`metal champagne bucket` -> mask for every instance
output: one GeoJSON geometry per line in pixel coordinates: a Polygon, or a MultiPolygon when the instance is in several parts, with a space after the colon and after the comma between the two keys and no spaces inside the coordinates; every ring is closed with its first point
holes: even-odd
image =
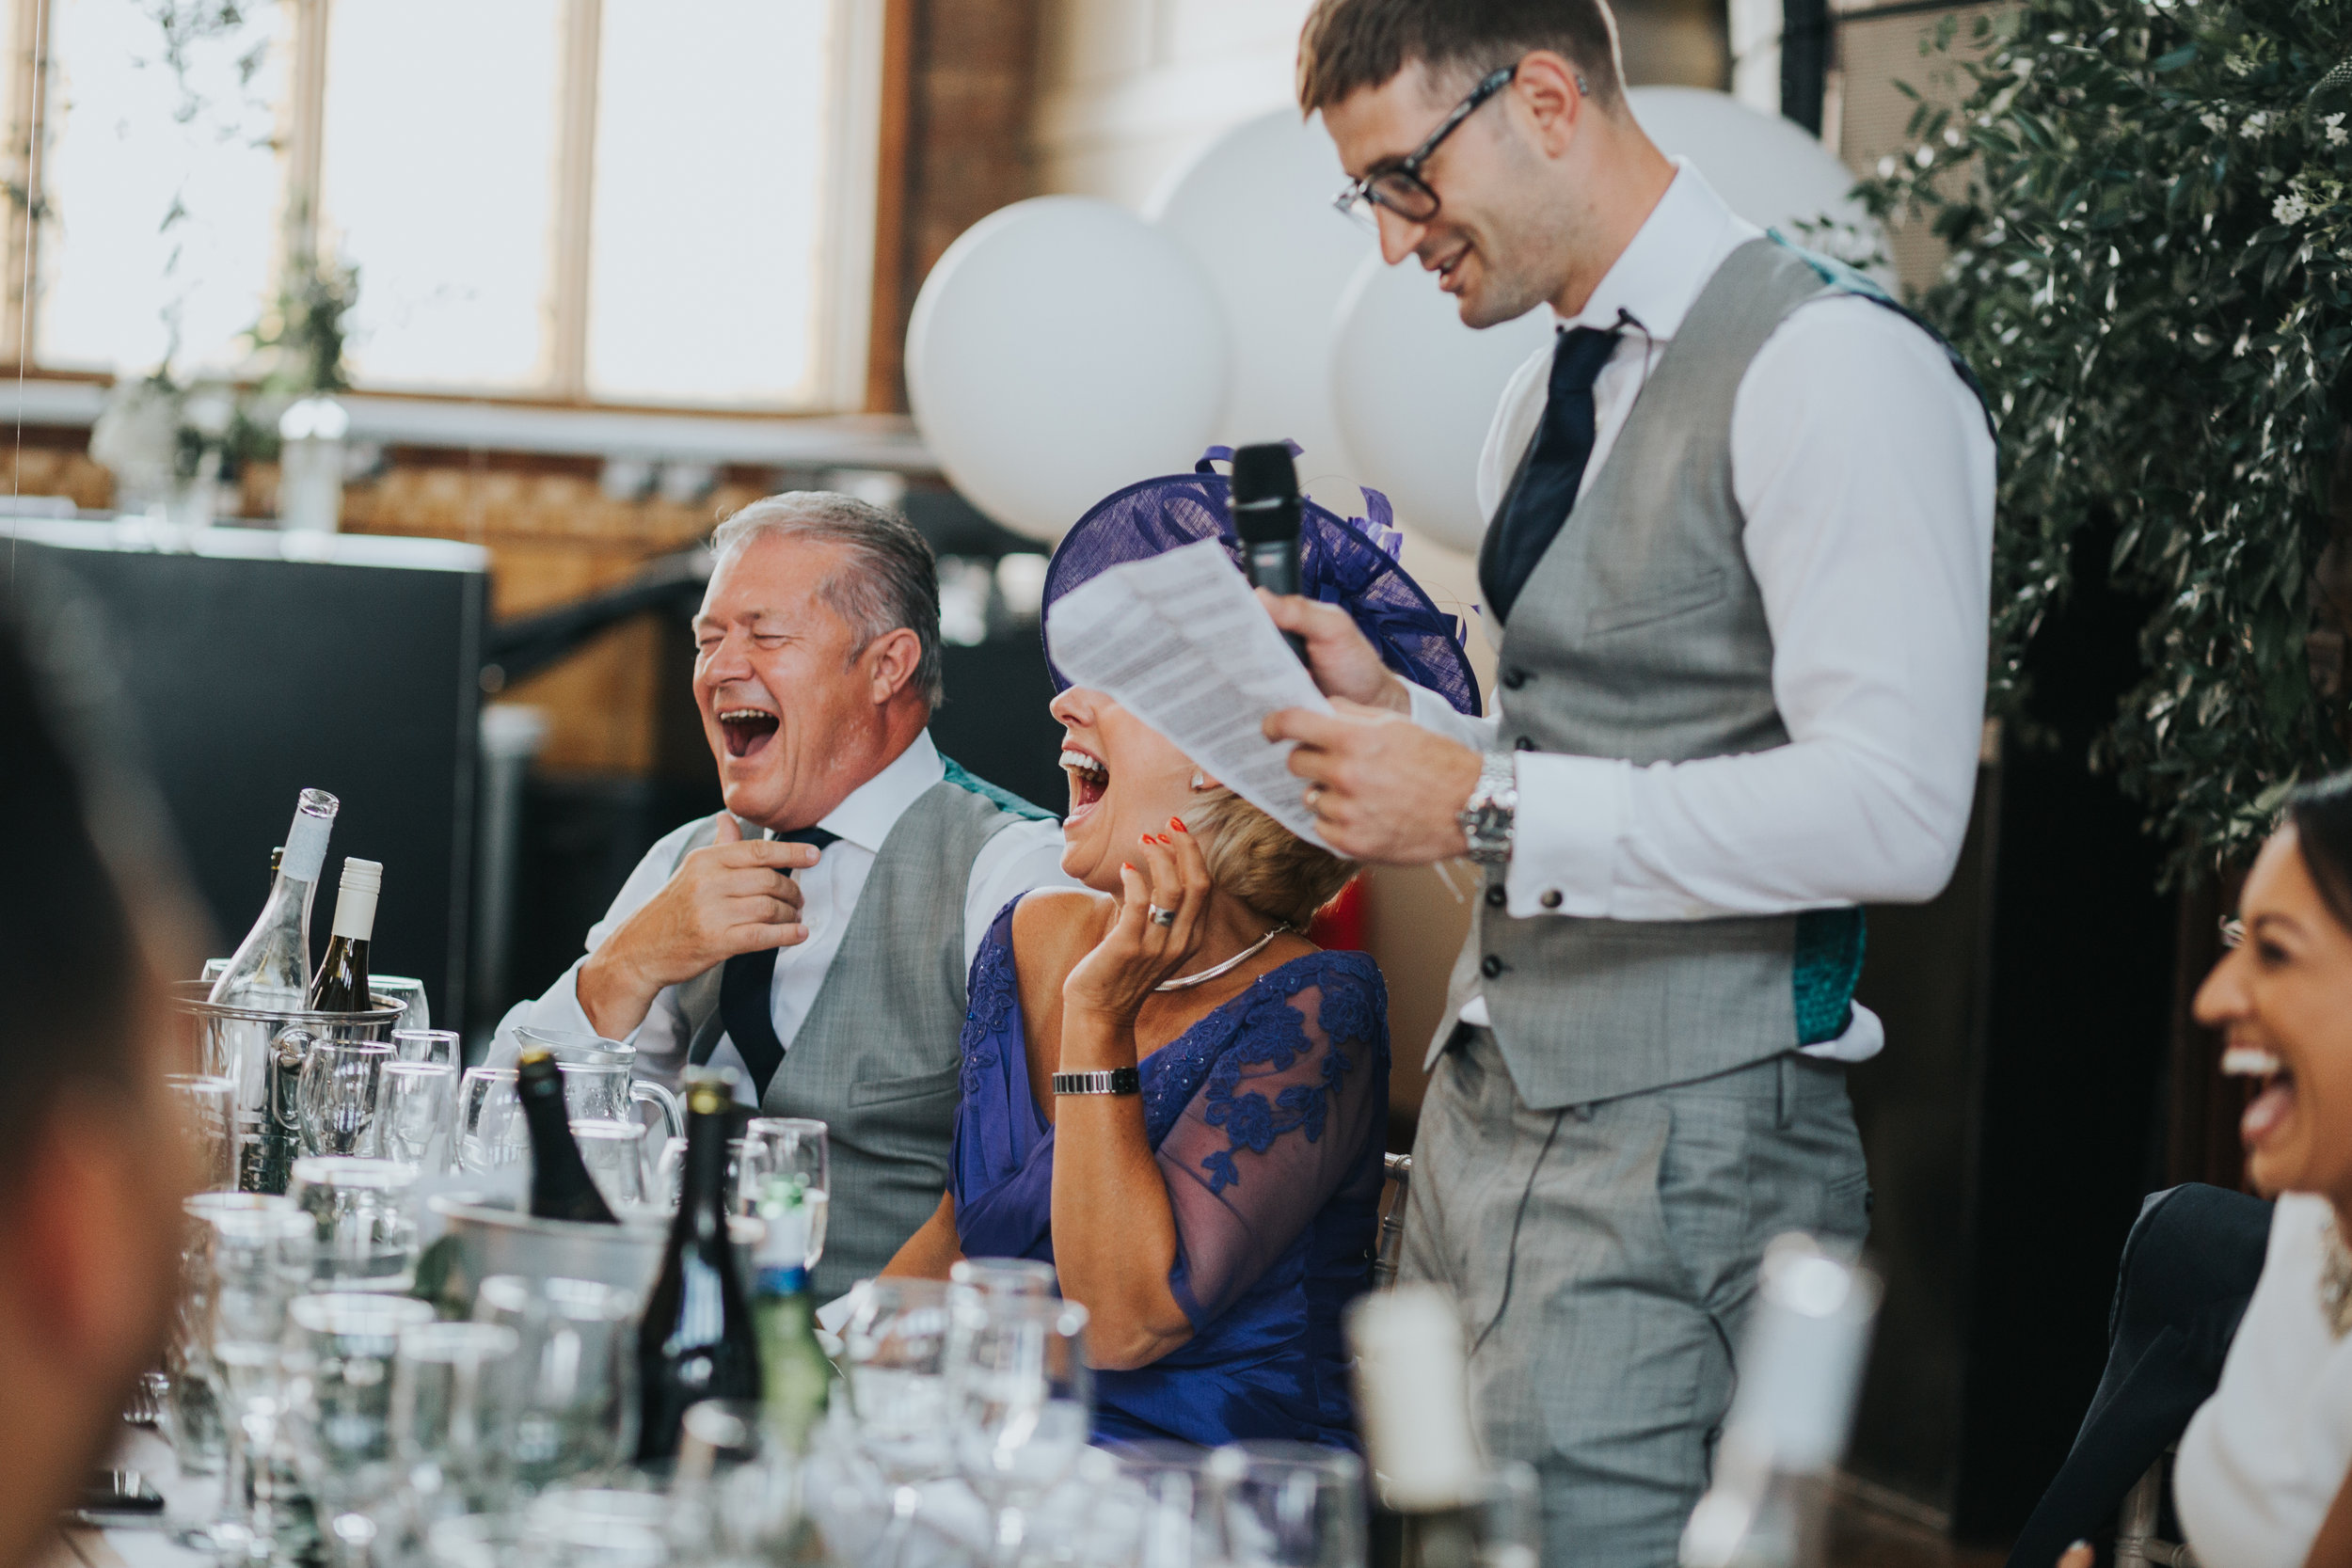
{"type": "MultiPolygon", "coordinates": [[[[653,1287],[674,1217],[669,1211],[648,1207],[627,1210],[618,1226],[535,1218],[514,1207],[462,1193],[447,1193],[426,1200],[442,1224],[449,1246],[448,1274],[438,1292],[446,1300],[469,1301],[484,1279],[493,1275],[511,1274],[537,1280],[557,1277],[589,1280],[633,1291],[641,1299],[653,1287]]],[[[742,1280],[753,1278],[753,1256],[766,1229],[756,1217],[737,1215],[728,1221],[742,1280]]]]}
{"type": "Polygon", "coordinates": [[[174,985],[176,1006],[197,1022],[199,1071],[227,1077],[235,1083],[239,1189],[283,1194],[296,1149],[294,1089],[310,1046],[318,1040],[387,1040],[405,1010],[397,999],[375,995],[376,1007],[352,1012],[271,1011],[215,1005],[206,1000],[210,984],[198,980],[174,985]]]}

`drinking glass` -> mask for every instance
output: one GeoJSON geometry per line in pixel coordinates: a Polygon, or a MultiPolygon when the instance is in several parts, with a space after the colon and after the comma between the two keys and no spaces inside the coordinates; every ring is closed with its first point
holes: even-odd
{"type": "Polygon", "coordinates": [[[954,1472],[957,1455],[948,1420],[953,1399],[946,1366],[953,1323],[946,1282],[920,1278],[881,1278],[861,1283],[850,1321],[844,1325],[842,1361],[846,1390],[859,1447],[882,1473],[889,1488],[891,1518],[875,1556],[877,1563],[895,1563],[912,1539],[923,1481],[954,1472]]]}
{"type": "Polygon", "coordinates": [[[370,988],[372,993],[399,1003],[403,1009],[402,1015],[395,1022],[395,1032],[424,1031],[430,1029],[430,1012],[422,981],[413,977],[371,974],[370,988]]]}
{"type": "Polygon", "coordinates": [[[645,1125],[633,1120],[573,1119],[569,1124],[585,1165],[606,1200],[617,1210],[625,1206],[643,1206],[649,1198],[644,1164],[645,1125]]]}
{"type": "Polygon", "coordinates": [[[1026,1513],[1069,1473],[1089,1440],[1092,1387],[1083,1354],[1088,1313],[1082,1306],[1051,1296],[957,1294],[946,1368],[953,1392],[951,1426],[958,1467],[966,1481],[995,1512],[995,1561],[1009,1566],[1018,1561],[1027,1526],[1026,1513]]]}
{"type": "Polygon", "coordinates": [[[1237,1568],[1363,1568],[1366,1559],[1364,1486],[1361,1461],[1346,1450],[1276,1440],[1254,1440],[1224,1446],[1212,1455],[1204,1471],[1216,1494],[1221,1560],[1237,1568]]]}
{"type": "Polygon", "coordinates": [[[438,1064],[450,1067],[453,1073],[462,1064],[461,1037],[455,1031],[404,1027],[393,1029],[391,1036],[397,1059],[404,1061],[438,1064]]]}
{"type": "Polygon", "coordinates": [[[274,1553],[282,1510],[273,1469],[283,1391],[283,1340],[288,1305],[309,1286],[316,1232],[312,1218],[289,1203],[282,1207],[224,1207],[207,1213],[211,1334],[209,1351],[226,1396],[227,1463],[222,1513],[210,1529],[211,1544],[225,1560],[266,1561],[274,1553]]]}
{"type": "Polygon", "coordinates": [[[421,1240],[408,1198],[421,1174],[415,1164],[381,1158],[310,1156],[294,1161],[289,1195],[317,1227],[314,1275],[323,1290],[404,1291],[412,1287],[421,1240]]]}
{"type": "Polygon", "coordinates": [[[527,1127],[521,1110],[516,1069],[479,1067],[467,1069],[460,1082],[455,1167],[465,1171],[490,1172],[526,1164],[530,1148],[527,1127]]]}
{"type": "Polygon", "coordinates": [[[296,1297],[288,1307],[289,1402],[297,1468],[329,1541],[346,1546],[342,1555],[362,1565],[366,1556],[347,1547],[373,1538],[373,1525],[363,1517],[347,1526],[344,1516],[361,1514],[389,1497],[397,1481],[390,1435],[390,1370],[402,1329],[433,1320],[430,1305],[403,1296],[351,1293],[318,1293],[296,1297]]]}
{"type": "MultiPolygon", "coordinates": [[[[666,1137],[656,1162],[653,1196],[667,1208],[675,1210],[680,1202],[687,1141],[683,1136],[666,1137]]],[[[745,1146],[745,1138],[734,1137],[728,1141],[728,1161],[724,1185],[731,1212],[743,1212],[740,1175],[745,1146]]]]}
{"type": "Polygon", "coordinates": [[[1119,1554],[1138,1568],[1202,1568],[1219,1562],[1218,1497],[1207,1471],[1213,1450],[1171,1441],[1155,1440],[1122,1445],[1118,1457],[1123,1475],[1139,1496],[1139,1517],[1136,1522],[1136,1538],[1131,1552],[1119,1554]]]}
{"type": "Polygon", "coordinates": [[[675,1097],[660,1085],[634,1079],[632,1067],[625,1063],[574,1062],[558,1057],[557,1064],[565,1092],[568,1115],[573,1118],[607,1121],[637,1121],[639,1104],[653,1104],[667,1136],[683,1135],[682,1113],[675,1097]]]}
{"type": "Polygon", "coordinates": [[[178,1107],[182,1126],[192,1146],[200,1191],[234,1191],[236,1148],[235,1081],[222,1074],[167,1074],[167,1085],[178,1107]]]}
{"type": "Polygon", "coordinates": [[[392,1047],[383,1040],[314,1039],[303,1062],[296,1092],[296,1110],[303,1152],[308,1155],[358,1155],[373,1152],[373,1133],[378,1107],[383,1065],[391,1058],[392,1047]]]}
{"type": "Polygon", "coordinates": [[[478,1323],[428,1323],[402,1329],[392,1367],[391,1436],[411,1517],[420,1532],[452,1514],[496,1511],[505,1500],[516,1419],[516,1389],[514,1362],[520,1342],[517,1333],[504,1324],[478,1323]]]}
{"type": "Polygon", "coordinates": [[[512,1449],[515,1480],[526,1492],[537,1492],[560,1482],[612,1470],[626,1462],[635,1431],[635,1298],[631,1292],[604,1284],[564,1277],[538,1279],[504,1274],[485,1278],[477,1291],[474,1322],[501,1325],[515,1331],[518,1341],[516,1415],[512,1449]]]}
{"type": "Polygon", "coordinates": [[[795,1117],[754,1117],[746,1126],[738,1190],[741,1211],[759,1214],[770,1227],[771,1241],[781,1246],[778,1227],[804,1229],[805,1266],[813,1269],[822,1257],[829,1208],[830,1174],[828,1128],[822,1120],[795,1117]]]}
{"type": "Polygon", "coordinates": [[[456,1076],[455,1067],[440,1061],[396,1059],[384,1063],[377,1117],[377,1143],[381,1155],[436,1171],[447,1169],[456,1076]]]}
{"type": "MultiPolygon", "coordinates": [[[[292,1200],[280,1196],[210,1191],[184,1198],[180,1289],[166,1349],[165,1365],[169,1386],[168,1432],[178,1466],[184,1475],[218,1474],[226,1455],[225,1398],[218,1370],[211,1356],[212,1309],[211,1216],[216,1213],[250,1212],[295,1212],[292,1200]]],[[[199,1544],[209,1542],[209,1535],[199,1529],[199,1544]]]]}
{"type": "Polygon", "coordinates": [[[950,1267],[950,1285],[977,1297],[1058,1297],[1057,1275],[1052,1263],[1025,1259],[982,1258],[960,1259],[950,1267]]]}

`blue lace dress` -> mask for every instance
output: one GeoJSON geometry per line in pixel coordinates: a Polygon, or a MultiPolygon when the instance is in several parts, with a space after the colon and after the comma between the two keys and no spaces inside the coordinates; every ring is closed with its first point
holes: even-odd
{"type": "MultiPolygon", "coordinates": [[[[1167,1186],[1179,1237],[1169,1289],[1194,1327],[1191,1339],[1145,1369],[1096,1374],[1096,1440],[1168,1438],[1208,1446],[1243,1438],[1279,1438],[1339,1446],[1355,1443],[1340,1315],[1367,1286],[1381,1182],[1390,1056],[1384,984],[1375,964],[1360,952],[1318,952],[1279,966],[1139,1063],[1146,1130],[1167,1186]]],[[[997,917],[973,962],[951,1181],[963,1255],[1053,1259],[1050,1211],[1055,1133],[1031,1093],[1008,906],[997,917]]]]}

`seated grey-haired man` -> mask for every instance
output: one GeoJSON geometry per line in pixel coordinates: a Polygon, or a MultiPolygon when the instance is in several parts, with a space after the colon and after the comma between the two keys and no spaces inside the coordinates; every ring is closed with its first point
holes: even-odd
{"type": "Polygon", "coordinates": [[[936,751],[926,725],[944,696],[935,562],[928,544],[906,521],[844,495],[799,491],[764,499],[735,513],[712,537],[716,565],[695,621],[694,694],[720,774],[726,811],[679,827],[651,847],[586,942],[586,952],[543,997],[516,1006],[501,1022],[492,1060],[512,1060],[517,1027],[592,1032],[636,1045],[641,1075],[674,1081],[687,1065],[728,1064],[763,1115],[820,1117],[831,1129],[833,1180],[827,1240],[814,1286],[828,1296],[878,1271],[930,1213],[946,1181],[969,964],[995,912],[1031,887],[1063,883],[1060,824],[1047,813],[968,774],[936,751]]]}

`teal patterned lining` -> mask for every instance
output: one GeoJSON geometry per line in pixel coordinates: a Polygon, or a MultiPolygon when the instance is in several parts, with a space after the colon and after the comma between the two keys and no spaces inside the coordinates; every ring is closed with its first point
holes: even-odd
{"type": "Polygon", "coordinates": [[[1058,821],[1055,815],[1014,794],[979,778],[943,754],[946,777],[945,781],[981,797],[1006,812],[1031,820],[1058,821]]]}
{"type": "Polygon", "coordinates": [[[1863,965],[1867,942],[1866,913],[1859,907],[1804,911],[1797,917],[1792,973],[1794,1012],[1801,1047],[1832,1041],[1844,1033],[1850,1021],[1851,997],[1863,965]]]}

